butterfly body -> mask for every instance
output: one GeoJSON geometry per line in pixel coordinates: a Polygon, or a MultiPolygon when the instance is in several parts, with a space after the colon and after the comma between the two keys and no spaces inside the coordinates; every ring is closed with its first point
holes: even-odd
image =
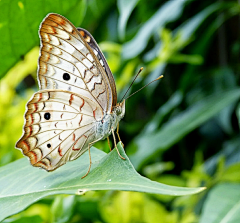
{"type": "MultiPolygon", "coordinates": [[[[107,138],[117,128],[119,121],[123,118],[125,111],[125,100],[121,103],[117,104],[117,97],[116,88],[113,76],[107,63],[105,58],[91,34],[82,28],[75,28],[73,24],[61,15],[52,13],[47,15],[41,24],[39,32],[41,43],[40,55],[38,63],[38,82],[41,90],[34,94],[28,103],[25,118],[24,133],[20,140],[17,142],[16,147],[21,149],[23,154],[29,157],[30,162],[33,166],[40,167],[48,171],[53,171],[68,161],[76,159],[89,149],[97,141],[107,138]]],[[[116,141],[114,136],[114,141],[116,146],[116,141]]]]}
{"type": "Polygon", "coordinates": [[[119,103],[113,110],[112,113],[108,114],[105,115],[102,120],[97,123],[96,134],[97,137],[96,138],[106,139],[108,136],[112,134],[112,131],[115,131],[120,121],[123,117],[125,113],[125,101],[121,102],[123,103],[119,103]]]}

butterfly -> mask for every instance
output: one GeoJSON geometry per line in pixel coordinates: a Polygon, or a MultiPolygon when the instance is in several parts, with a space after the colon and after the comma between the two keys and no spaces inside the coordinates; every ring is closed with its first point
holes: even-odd
{"type": "MultiPolygon", "coordinates": [[[[75,160],[89,149],[90,163],[88,171],[84,177],[90,172],[91,164],[90,147],[96,142],[107,138],[110,147],[108,135],[113,134],[114,144],[117,149],[114,131],[116,130],[119,141],[121,141],[118,131],[119,122],[123,117],[125,113],[125,100],[117,104],[117,95],[115,82],[112,74],[104,56],[96,42],[89,32],[81,28],[76,28],[71,22],[61,15],[51,13],[45,17],[40,26],[39,33],[41,41],[40,55],[38,62],[38,82],[40,90],[34,94],[27,104],[25,116],[25,122],[23,130],[23,135],[16,144],[17,148],[21,149],[23,154],[29,157],[31,164],[35,167],[39,167],[51,172],[63,165],[68,161],[75,160]]],[[[126,159],[120,155],[118,150],[117,151],[120,157],[126,159]]]]}

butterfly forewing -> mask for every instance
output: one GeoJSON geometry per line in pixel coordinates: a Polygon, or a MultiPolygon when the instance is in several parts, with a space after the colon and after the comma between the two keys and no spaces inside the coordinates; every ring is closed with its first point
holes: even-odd
{"type": "Polygon", "coordinates": [[[32,165],[41,167],[49,171],[53,170],[64,164],[69,160],[72,160],[77,158],[87,150],[89,143],[96,139],[95,138],[96,122],[103,118],[103,113],[101,107],[95,102],[83,96],[70,92],[57,90],[46,90],[37,92],[27,104],[27,110],[25,116],[26,120],[24,128],[24,134],[17,144],[17,147],[21,149],[25,155],[29,157],[32,165]]]}
{"type": "Polygon", "coordinates": [[[68,20],[61,16],[56,14],[49,14],[42,23],[39,31],[42,43],[41,50],[41,55],[39,59],[39,69],[38,74],[40,89],[60,89],[70,91],[87,97],[95,101],[100,105],[104,112],[109,112],[112,110],[113,102],[113,91],[115,93],[116,89],[112,90],[112,85],[109,80],[109,76],[101,65],[96,55],[79,32],[68,20]]]}

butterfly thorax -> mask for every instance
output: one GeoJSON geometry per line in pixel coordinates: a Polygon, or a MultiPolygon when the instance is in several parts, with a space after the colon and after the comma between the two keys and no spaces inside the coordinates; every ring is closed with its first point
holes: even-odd
{"type": "Polygon", "coordinates": [[[96,139],[104,139],[108,137],[112,132],[112,129],[115,130],[120,120],[124,117],[125,111],[125,99],[123,102],[118,104],[115,106],[110,114],[105,114],[102,120],[97,122],[96,131],[96,139]]]}

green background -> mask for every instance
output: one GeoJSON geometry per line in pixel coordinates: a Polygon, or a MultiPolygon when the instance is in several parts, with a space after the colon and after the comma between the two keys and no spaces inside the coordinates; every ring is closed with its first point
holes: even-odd
{"type": "MultiPolygon", "coordinates": [[[[12,162],[23,157],[20,151],[14,149],[16,141],[21,137],[26,103],[38,88],[36,77],[39,46],[38,28],[44,17],[51,12],[62,14],[75,25],[87,29],[93,35],[106,57],[115,78],[119,100],[123,95],[140,67],[145,67],[131,89],[131,94],[159,76],[164,75],[163,79],[149,86],[126,101],[126,115],[120,123],[120,135],[125,147],[125,151],[137,172],[153,181],[164,184],[182,187],[208,187],[205,191],[198,194],[185,196],[174,196],[174,190],[166,195],[152,191],[141,190],[141,182],[129,189],[120,187],[121,183],[127,180],[119,177],[122,163],[114,162],[114,151],[108,155],[92,150],[95,158],[105,156],[101,163],[106,178],[110,168],[117,167],[115,178],[117,182],[116,187],[104,187],[99,191],[89,191],[82,195],[63,195],[75,193],[69,191],[49,193],[35,200],[33,195],[30,207],[25,203],[25,210],[4,220],[14,222],[119,222],[123,223],[134,222],[200,223],[236,222],[240,221],[240,147],[239,130],[240,108],[239,102],[240,94],[239,80],[240,76],[240,6],[238,0],[213,1],[185,1],[181,0],[167,1],[127,0],[83,1],[75,0],[69,1],[61,0],[1,0],[0,5],[0,115],[1,119],[0,138],[0,186],[11,195],[5,196],[1,188],[0,195],[0,208],[8,217],[7,210],[1,208],[6,203],[5,209],[14,204],[14,192],[21,189],[23,177],[17,177],[17,170],[29,172],[29,179],[38,179],[38,169],[31,167],[26,158],[12,162]],[[115,191],[111,189],[145,191],[150,193],[115,191]]],[[[64,166],[62,170],[54,174],[60,182],[70,182],[65,177],[72,171],[71,166],[83,165],[84,157],[64,166]]],[[[95,143],[94,147],[109,153],[107,140],[95,143]]],[[[96,167],[89,175],[89,181],[93,180],[98,167],[96,163],[96,167]]],[[[72,179],[79,180],[81,174],[77,173],[72,179]]]]}

